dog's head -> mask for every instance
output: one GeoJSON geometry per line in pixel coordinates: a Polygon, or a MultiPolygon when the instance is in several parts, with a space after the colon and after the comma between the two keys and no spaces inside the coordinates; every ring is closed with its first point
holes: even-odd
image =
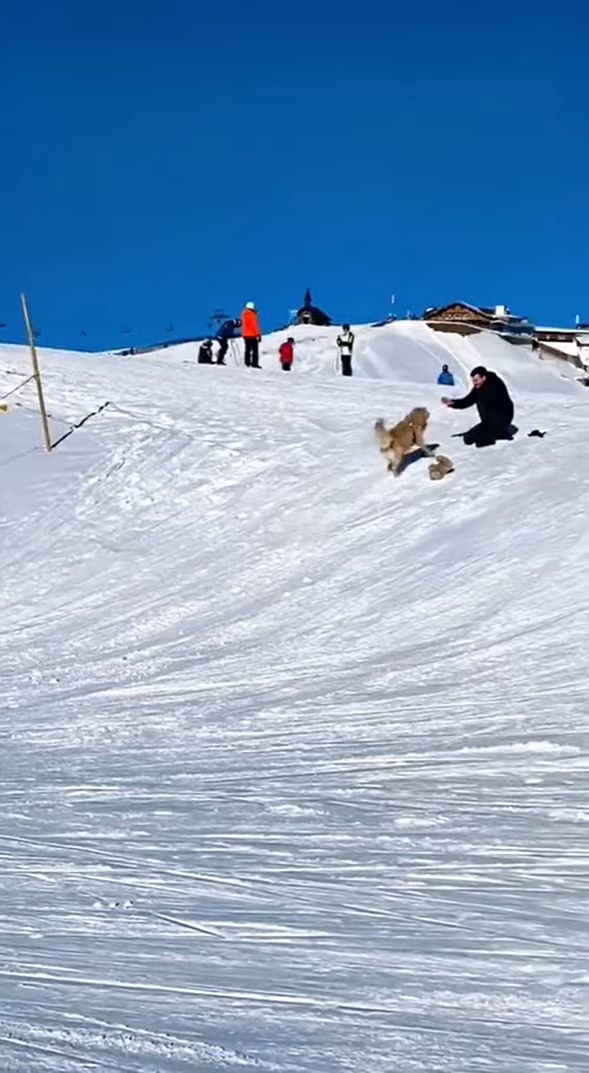
{"type": "Polygon", "coordinates": [[[417,407],[412,410],[408,416],[411,423],[414,427],[419,429],[424,430],[430,417],[429,411],[424,407],[417,407]]]}

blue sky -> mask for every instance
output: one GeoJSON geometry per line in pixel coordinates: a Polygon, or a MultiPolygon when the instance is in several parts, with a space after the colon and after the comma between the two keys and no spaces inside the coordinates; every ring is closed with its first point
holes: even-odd
{"type": "Polygon", "coordinates": [[[392,292],[402,314],[459,297],[484,304],[503,302],[539,321],[571,322],[577,312],[589,321],[589,213],[587,204],[589,79],[585,54],[589,15],[579,2],[477,5],[467,2],[365,3],[353,7],[327,0],[305,5],[267,2],[201,4],[188,0],[0,0],[2,93],[0,320],[8,323],[0,338],[19,339],[18,292],[26,289],[42,345],[108,347],[204,332],[213,307],[234,313],[249,299],[257,301],[263,328],[278,326],[311,286],[315,299],[337,319],[374,319],[387,314],[392,292]]]}

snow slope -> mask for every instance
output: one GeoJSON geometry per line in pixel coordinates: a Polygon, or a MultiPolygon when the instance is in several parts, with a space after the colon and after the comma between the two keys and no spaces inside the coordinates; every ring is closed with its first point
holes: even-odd
{"type": "MultiPolygon", "coordinates": [[[[276,365],[277,337],[265,340],[262,371],[196,367],[194,346],[133,358],[47,352],[40,354],[55,437],[106,401],[111,404],[46,456],[38,449],[39,431],[30,384],[6,401],[22,403],[0,418],[2,622],[0,629],[0,795],[0,1070],[12,1073],[176,1073],[241,1069],[261,1073],[578,1073],[589,1068],[587,933],[589,793],[585,655],[588,620],[586,512],[589,494],[586,454],[589,394],[529,352],[490,337],[439,336],[417,322],[358,331],[357,376],[349,382],[333,374],[334,329],[298,328],[296,367],[287,378],[276,365]],[[520,437],[481,453],[452,438],[472,417],[444,410],[434,378],[445,360],[465,384],[468,369],[481,361],[505,375],[515,395],[520,437]],[[431,435],[456,461],[452,478],[432,484],[423,461],[395,481],[387,474],[371,433],[375,416],[398,417],[419,403],[432,410],[431,435]],[[526,438],[532,427],[550,429],[544,440],[526,438]]],[[[29,374],[25,349],[0,348],[0,396],[29,374]]]]}

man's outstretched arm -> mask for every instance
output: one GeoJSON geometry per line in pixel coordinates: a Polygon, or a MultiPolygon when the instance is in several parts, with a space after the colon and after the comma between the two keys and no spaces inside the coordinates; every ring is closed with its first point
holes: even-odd
{"type": "Polygon", "coordinates": [[[457,399],[452,399],[445,397],[441,400],[444,404],[450,408],[461,409],[459,410],[468,408],[476,403],[476,392],[474,388],[465,397],[457,399]]]}

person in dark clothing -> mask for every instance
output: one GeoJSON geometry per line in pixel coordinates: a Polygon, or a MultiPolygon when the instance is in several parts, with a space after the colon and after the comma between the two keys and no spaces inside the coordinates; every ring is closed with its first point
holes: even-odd
{"type": "Polygon", "coordinates": [[[213,356],[212,349],[213,345],[211,340],[207,340],[199,347],[198,362],[200,364],[213,364],[213,356]]]}
{"type": "Polygon", "coordinates": [[[229,319],[219,326],[216,339],[219,344],[219,348],[217,354],[217,365],[225,365],[225,359],[229,346],[230,340],[234,338],[235,331],[238,326],[239,322],[234,319],[229,319]]]}
{"type": "Polygon", "coordinates": [[[505,384],[498,375],[479,365],[471,371],[472,389],[465,397],[458,399],[443,398],[441,402],[453,409],[465,409],[476,404],[481,422],[465,433],[463,439],[465,444],[483,447],[495,444],[498,439],[511,440],[517,430],[512,424],[514,413],[514,406],[505,384]]]}
{"type": "Polygon", "coordinates": [[[352,360],[355,338],[354,334],[351,330],[349,324],[343,324],[342,333],[337,337],[336,344],[339,351],[341,371],[343,376],[352,376],[352,360]]]}

